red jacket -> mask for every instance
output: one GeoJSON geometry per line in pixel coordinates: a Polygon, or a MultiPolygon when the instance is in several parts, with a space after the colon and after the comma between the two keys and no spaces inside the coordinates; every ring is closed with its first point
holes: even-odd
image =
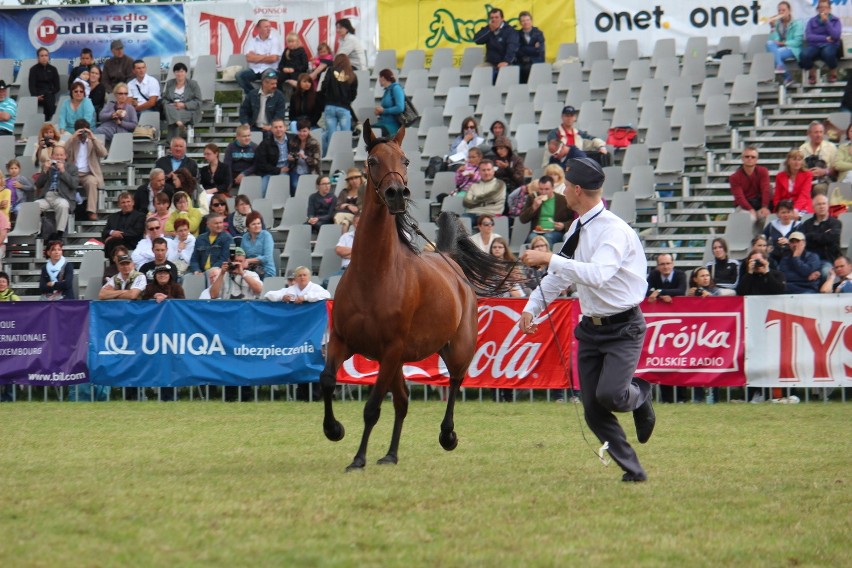
{"type": "Polygon", "coordinates": [[[776,207],[779,202],[783,200],[792,200],[794,209],[801,212],[806,212],[813,213],[811,197],[812,183],[813,176],[811,172],[803,170],[798,172],[795,178],[792,192],[790,192],[789,185],[789,176],[786,171],[779,172],[776,176],[773,203],[776,207]]]}
{"type": "Polygon", "coordinates": [[[757,165],[752,175],[748,176],[741,166],[730,176],[729,181],[735,204],[745,210],[750,210],[754,209],[750,201],[760,201],[760,207],[768,207],[770,199],[770,184],[769,173],[766,167],[757,165]]]}

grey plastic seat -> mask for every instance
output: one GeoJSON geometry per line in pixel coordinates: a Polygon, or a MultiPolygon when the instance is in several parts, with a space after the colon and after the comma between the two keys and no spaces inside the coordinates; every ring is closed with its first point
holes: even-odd
{"type": "Polygon", "coordinates": [[[604,120],[603,105],[600,100],[592,100],[583,102],[579,109],[578,121],[582,121],[584,124],[588,122],[598,122],[604,120]]]}
{"type": "Polygon", "coordinates": [[[623,169],[619,166],[609,166],[602,169],[604,170],[605,178],[603,189],[603,195],[607,200],[611,199],[614,194],[625,190],[623,169]]]}
{"type": "Polygon", "coordinates": [[[557,51],[556,60],[562,60],[574,57],[579,59],[579,47],[578,43],[574,42],[568,43],[560,43],[557,51]]]}
{"type": "Polygon", "coordinates": [[[704,116],[705,128],[714,132],[720,131],[725,132],[729,131],[730,127],[730,114],[729,99],[727,95],[723,94],[719,94],[710,96],[704,109],[704,116]]]}
{"type": "Polygon", "coordinates": [[[539,143],[538,128],[536,124],[532,123],[522,123],[524,124],[519,124],[515,132],[515,147],[514,149],[516,153],[525,154],[531,149],[539,147],[539,143]]]}
{"type": "Polygon", "coordinates": [[[434,156],[443,156],[447,154],[449,150],[449,132],[447,127],[441,126],[437,126],[429,128],[423,148],[422,156],[426,158],[434,156]]]}
{"type": "Polygon", "coordinates": [[[668,58],[676,57],[676,43],[674,38],[662,38],[655,41],[651,57],[651,63],[652,67],[657,68],[660,63],[668,58]]]}
{"type": "Polygon", "coordinates": [[[443,69],[453,68],[454,56],[454,52],[452,48],[436,48],[432,54],[429,70],[429,75],[432,77],[439,77],[443,69]]]}
{"type": "MultiPolygon", "coordinates": [[[[376,59],[373,67],[372,78],[377,78],[380,71],[386,68],[393,70],[397,70],[397,54],[395,49],[381,49],[376,51],[376,59]]],[[[399,73],[395,73],[396,76],[399,76],[399,73]]]]}
{"type": "Polygon", "coordinates": [[[584,70],[591,70],[593,66],[597,61],[604,60],[609,60],[608,45],[608,41],[592,41],[587,44],[585,51],[582,56],[584,70]]]}
{"type": "Polygon", "coordinates": [[[649,105],[657,105],[664,106],[665,92],[665,84],[661,79],[647,78],[642,82],[637,101],[637,106],[642,109],[649,105]]]}
{"type": "Polygon", "coordinates": [[[650,126],[663,123],[667,125],[669,124],[669,119],[666,115],[665,108],[662,97],[657,102],[659,104],[648,104],[641,109],[637,130],[647,130],[650,126]]]}
{"type": "Polygon", "coordinates": [[[660,152],[654,172],[656,176],[673,175],[680,176],[683,172],[685,168],[685,158],[683,144],[679,141],[669,141],[663,143],[660,149],[660,152]]]}
{"type": "Polygon", "coordinates": [[[725,94],[725,83],[723,79],[719,77],[708,77],[702,84],[697,102],[699,106],[706,106],[707,102],[712,95],[725,94]]]}
{"type": "Polygon", "coordinates": [[[508,123],[509,131],[514,134],[521,124],[534,124],[536,119],[535,112],[532,102],[525,102],[515,105],[508,123]]]}
{"type": "Polygon", "coordinates": [[[456,108],[470,105],[470,89],[467,87],[453,87],[449,89],[444,106],[443,116],[447,117],[451,116],[453,112],[456,108]]]}
{"type": "Polygon", "coordinates": [[[491,67],[475,67],[472,71],[469,83],[469,90],[475,93],[479,93],[492,88],[492,79],[493,71],[491,67]]]}
{"type": "Polygon", "coordinates": [[[636,223],[636,197],[633,193],[626,191],[620,191],[613,195],[609,202],[609,210],[629,224],[636,223]]]}
{"type": "Polygon", "coordinates": [[[429,86],[429,81],[428,70],[424,69],[412,69],[406,77],[405,75],[403,86],[407,95],[412,96],[419,89],[427,89],[429,86]]]}
{"type": "Polygon", "coordinates": [[[603,59],[594,62],[591,67],[591,71],[589,77],[588,84],[590,91],[603,91],[609,89],[610,85],[614,79],[612,63],[609,59],[603,59]]]}
{"type": "Polygon", "coordinates": [[[533,105],[536,111],[540,112],[543,110],[545,103],[558,101],[558,92],[556,84],[547,84],[545,85],[539,85],[534,88],[533,105]]]}
{"type": "Polygon", "coordinates": [[[533,90],[553,83],[553,66],[548,62],[534,63],[531,68],[527,83],[533,90]]]}
{"type": "Polygon", "coordinates": [[[653,150],[661,148],[663,144],[672,140],[671,127],[667,124],[652,124],[649,127],[645,135],[643,143],[650,149],[653,150]]]}
{"type": "Polygon", "coordinates": [[[451,88],[460,86],[460,74],[459,69],[451,66],[442,68],[439,73],[435,88],[435,96],[438,97],[446,96],[451,88]]]}
{"type": "Polygon", "coordinates": [[[489,106],[496,107],[503,107],[502,95],[497,89],[486,89],[478,93],[478,98],[475,111],[476,115],[481,116],[489,106]]]}
{"type": "Polygon", "coordinates": [[[630,178],[627,185],[627,192],[633,195],[636,200],[646,200],[656,197],[654,173],[654,166],[646,165],[632,167],[630,174],[630,178]]]}
{"type": "Polygon", "coordinates": [[[456,133],[461,132],[464,119],[473,115],[474,113],[474,108],[470,105],[457,107],[453,109],[449,123],[449,132],[456,133]]]}
{"type": "Polygon", "coordinates": [[[551,130],[559,126],[561,122],[561,113],[563,106],[562,102],[556,101],[545,103],[538,120],[539,130],[551,130]]]}
{"type": "Polygon", "coordinates": [[[607,93],[605,101],[603,105],[604,110],[616,110],[619,106],[631,101],[631,89],[629,83],[624,80],[615,80],[610,83],[607,93]]]}
{"type": "Polygon", "coordinates": [[[591,100],[591,92],[588,82],[577,82],[569,89],[564,104],[574,106],[576,109],[580,107],[584,101],[591,100]]]}
{"type": "Polygon", "coordinates": [[[672,56],[670,57],[661,58],[654,69],[654,78],[663,80],[667,84],[674,79],[680,77],[680,65],[677,57],[672,56]]]}
{"type": "Polygon", "coordinates": [[[723,79],[726,84],[732,84],[737,76],[744,73],[744,56],[738,52],[723,56],[721,60],[718,71],[717,76],[723,79]]]}
{"type": "Polygon", "coordinates": [[[580,84],[583,80],[581,63],[577,62],[564,64],[560,69],[557,81],[557,87],[558,91],[568,91],[575,85],[580,84]]]}
{"type": "Polygon", "coordinates": [[[729,251],[732,255],[736,252],[743,253],[751,248],[751,241],[753,237],[752,227],[753,223],[748,212],[744,211],[732,211],[725,222],[724,237],[729,246],[729,251]]]}
{"type": "Polygon", "coordinates": [[[419,49],[411,49],[406,51],[400,73],[400,78],[409,78],[414,71],[425,71],[428,77],[428,71],[425,65],[425,50],[419,49]]]}
{"type": "Polygon", "coordinates": [[[757,101],[757,83],[755,79],[748,75],[740,75],[735,78],[729,99],[729,105],[747,107],[748,109],[753,108],[757,101]]]}
{"type": "Polygon", "coordinates": [[[644,82],[652,77],[650,61],[646,59],[637,59],[630,62],[626,72],[625,79],[631,87],[631,89],[640,89],[644,82]]]}
{"type": "Polygon", "coordinates": [[[613,66],[613,70],[627,70],[632,61],[639,60],[639,49],[638,40],[634,39],[622,39],[617,43],[614,57],[613,66]]]}
{"type": "Polygon", "coordinates": [[[639,115],[636,101],[630,100],[626,100],[619,104],[615,109],[611,122],[612,126],[630,126],[635,128],[639,121],[639,115]]]}
{"type": "Polygon", "coordinates": [[[509,65],[499,69],[494,87],[498,89],[500,92],[505,93],[513,86],[518,86],[520,81],[520,68],[516,65],[509,65]]]}
{"type": "Polygon", "coordinates": [[[740,54],[742,53],[740,37],[738,36],[723,36],[719,41],[716,47],[716,52],[726,50],[730,50],[732,54],[740,54]]]}
{"type": "Polygon", "coordinates": [[[530,91],[528,85],[524,84],[517,84],[510,86],[506,93],[506,99],[504,105],[505,113],[510,114],[515,106],[519,104],[531,102],[530,91]]]}
{"type": "Polygon", "coordinates": [[[678,137],[678,141],[684,150],[697,150],[701,151],[706,145],[707,137],[703,114],[695,114],[688,116],[681,127],[678,137]]]}
{"type": "Polygon", "coordinates": [[[336,224],[328,224],[321,226],[312,250],[312,258],[320,258],[325,250],[330,248],[334,250],[341,235],[341,226],[336,224]]]}
{"type": "Polygon", "coordinates": [[[239,188],[239,194],[247,196],[252,201],[261,198],[262,176],[245,176],[239,188]]]}
{"type": "Polygon", "coordinates": [[[689,117],[697,113],[696,102],[694,97],[689,96],[687,97],[680,97],[675,100],[670,117],[670,125],[675,128],[680,128],[686,120],[689,117]]]}
{"type": "Polygon", "coordinates": [[[631,173],[633,168],[637,166],[650,165],[650,159],[648,147],[644,144],[634,142],[626,149],[622,163],[623,172],[628,175],[631,173]]]}
{"type": "Polygon", "coordinates": [[[485,50],[482,46],[470,46],[465,48],[462,56],[462,60],[460,66],[460,73],[464,75],[470,75],[476,67],[484,62],[485,50]]]}
{"type": "Polygon", "coordinates": [[[197,300],[206,287],[206,278],[204,274],[185,273],[181,284],[184,290],[184,295],[187,300],[197,300]]]}
{"type": "Polygon", "coordinates": [[[760,33],[758,34],[750,34],[748,43],[744,53],[746,61],[751,61],[755,55],[766,52],[765,46],[769,37],[769,33],[760,33]]]}

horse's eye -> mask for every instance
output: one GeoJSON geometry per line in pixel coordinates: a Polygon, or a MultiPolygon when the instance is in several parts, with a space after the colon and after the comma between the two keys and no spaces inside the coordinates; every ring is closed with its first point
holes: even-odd
{"type": "Polygon", "coordinates": [[[403,160],[403,164],[406,168],[407,167],[410,165],[410,161],[408,158],[404,158],[403,160]]]}
{"type": "Polygon", "coordinates": [[[370,156],[367,161],[368,165],[371,166],[375,166],[378,164],[378,160],[376,157],[372,156],[370,156]]]}

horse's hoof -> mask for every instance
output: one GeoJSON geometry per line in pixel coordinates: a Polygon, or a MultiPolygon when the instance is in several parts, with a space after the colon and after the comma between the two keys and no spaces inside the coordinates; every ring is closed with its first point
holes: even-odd
{"type": "Polygon", "coordinates": [[[386,464],[396,465],[398,462],[398,458],[389,454],[382,458],[377,461],[377,465],[388,465],[386,464]]]}
{"type": "Polygon", "coordinates": [[[324,432],[326,436],[330,441],[335,442],[339,441],[343,439],[345,435],[345,429],[339,421],[335,421],[332,427],[324,427],[324,432]]]}
{"type": "Polygon", "coordinates": [[[345,473],[347,473],[355,471],[362,471],[365,469],[365,465],[354,462],[345,468],[345,473]]]}
{"type": "Polygon", "coordinates": [[[456,433],[453,431],[446,433],[442,432],[439,436],[439,441],[442,447],[447,451],[452,451],[457,447],[458,443],[458,439],[456,433]]]}

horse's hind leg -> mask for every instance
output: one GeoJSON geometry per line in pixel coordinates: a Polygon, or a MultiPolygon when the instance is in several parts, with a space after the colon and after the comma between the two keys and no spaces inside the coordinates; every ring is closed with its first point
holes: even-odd
{"type": "Polygon", "coordinates": [[[332,332],[327,348],[327,357],[326,364],[320,376],[320,381],[324,403],[324,412],[323,429],[326,436],[330,441],[339,441],[344,437],[345,431],[342,425],[334,416],[332,404],[334,391],[336,386],[336,374],[339,367],[346,358],[342,341],[332,332]]]}
{"type": "Polygon", "coordinates": [[[386,455],[377,462],[379,465],[386,464],[396,464],[398,461],[398,450],[402,427],[407,414],[409,402],[409,391],[404,379],[401,367],[399,371],[393,379],[391,391],[393,395],[393,402],[395,413],[395,417],[392,437],[389,449],[386,455]]]}
{"type": "Polygon", "coordinates": [[[454,429],[454,406],[456,397],[459,393],[464,374],[451,376],[450,381],[450,390],[445,415],[440,428],[439,442],[444,449],[448,451],[452,451],[457,447],[458,439],[454,429]]]}

